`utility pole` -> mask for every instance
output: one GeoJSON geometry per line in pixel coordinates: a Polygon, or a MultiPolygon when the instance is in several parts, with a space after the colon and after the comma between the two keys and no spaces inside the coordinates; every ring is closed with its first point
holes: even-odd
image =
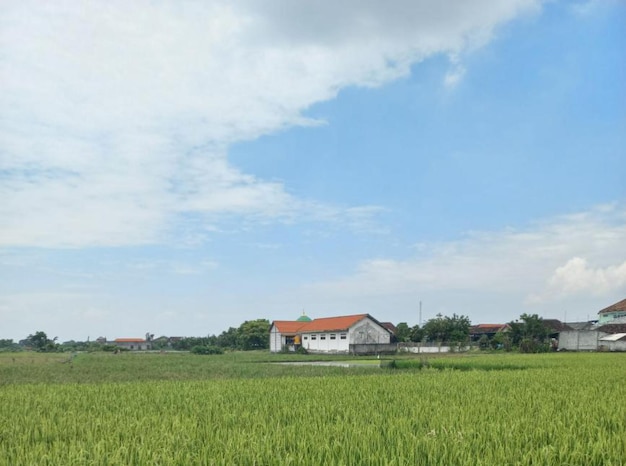
{"type": "Polygon", "coordinates": [[[419,326],[421,329],[422,323],[422,302],[420,299],[419,304],[419,326]]]}

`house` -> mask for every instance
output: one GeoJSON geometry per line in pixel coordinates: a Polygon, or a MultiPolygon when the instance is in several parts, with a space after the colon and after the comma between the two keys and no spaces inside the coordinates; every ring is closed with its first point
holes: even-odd
{"type": "Polygon", "coordinates": [[[599,339],[599,350],[604,351],[626,351],[626,333],[617,333],[604,336],[599,339]]]}
{"type": "Polygon", "coordinates": [[[387,329],[393,334],[391,335],[396,335],[397,333],[397,328],[393,323],[389,322],[381,322],[380,324],[387,329]]]}
{"type": "Polygon", "coordinates": [[[569,331],[573,330],[573,328],[557,319],[543,319],[542,322],[547,331],[547,336],[552,339],[558,339],[560,333],[564,331],[569,331]]]}
{"type": "Polygon", "coordinates": [[[368,314],[357,314],[353,315],[304,320],[301,318],[295,321],[273,321],[270,327],[270,352],[279,352],[285,349],[294,350],[301,347],[312,353],[342,353],[370,351],[380,345],[390,345],[392,333],[378,321],[368,314]]]}
{"type": "Polygon", "coordinates": [[[151,344],[150,340],[143,339],[139,338],[116,338],[112,343],[120,348],[134,351],[147,350],[151,350],[151,344]]]}
{"type": "Polygon", "coordinates": [[[598,314],[598,324],[601,325],[605,324],[610,323],[616,319],[626,318],[626,299],[618,302],[599,311],[598,314]]]}
{"type": "Polygon", "coordinates": [[[586,326],[580,330],[575,327],[570,330],[561,331],[559,335],[558,350],[591,351],[626,351],[626,299],[603,309],[598,312],[598,321],[590,327],[586,326]]]}
{"type": "Polygon", "coordinates": [[[474,342],[478,341],[484,336],[491,340],[499,332],[504,332],[509,330],[510,326],[507,324],[480,324],[471,326],[470,327],[469,331],[470,341],[474,342]]]}

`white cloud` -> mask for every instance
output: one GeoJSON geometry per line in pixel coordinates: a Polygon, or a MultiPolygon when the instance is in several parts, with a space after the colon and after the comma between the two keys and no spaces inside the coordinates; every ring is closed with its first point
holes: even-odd
{"type": "MultiPolygon", "coordinates": [[[[0,109],[3,122],[0,134],[0,245],[66,246],[143,244],[164,241],[181,215],[252,215],[257,218],[291,218],[308,215],[317,202],[295,199],[282,184],[256,178],[233,167],[226,156],[229,144],[296,125],[316,124],[302,114],[312,104],[333,98],[344,86],[376,86],[408,73],[411,64],[431,55],[456,53],[489,40],[495,27],[541,5],[539,0],[417,2],[405,1],[390,4],[371,1],[312,3],[284,1],[271,2],[85,1],[78,5],[71,1],[49,2],[18,0],[1,2],[0,11],[0,109]]],[[[462,67],[445,79],[452,84],[460,79],[462,67]]],[[[190,242],[202,240],[189,231],[190,242]]]]}
{"type": "Polygon", "coordinates": [[[414,257],[407,259],[378,258],[362,261],[351,275],[311,285],[308,290],[313,294],[335,297],[341,299],[348,297],[358,300],[397,295],[437,294],[442,303],[446,301],[446,295],[463,294],[481,302],[487,296],[495,297],[502,294],[519,299],[515,306],[526,304],[547,304],[569,299],[583,292],[591,292],[598,296],[609,297],[626,291],[626,212],[622,206],[602,206],[587,212],[559,217],[536,223],[525,229],[508,229],[501,231],[470,233],[464,240],[440,243],[421,243],[414,257]],[[596,268],[590,268],[586,261],[577,257],[586,257],[596,268]]]}
{"type": "Polygon", "coordinates": [[[587,260],[579,257],[574,257],[562,266],[557,268],[549,281],[550,289],[562,294],[572,294],[589,293],[601,295],[612,291],[626,288],[626,260],[620,264],[603,267],[593,268],[589,267],[587,260]]]}

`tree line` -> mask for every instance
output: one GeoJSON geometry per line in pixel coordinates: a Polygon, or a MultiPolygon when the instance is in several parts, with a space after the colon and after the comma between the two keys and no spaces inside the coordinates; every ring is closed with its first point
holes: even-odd
{"type": "MultiPolygon", "coordinates": [[[[266,319],[258,319],[243,322],[239,327],[231,327],[218,335],[209,335],[205,337],[185,337],[177,339],[171,339],[167,337],[161,337],[151,340],[151,349],[158,350],[170,349],[174,350],[191,351],[200,354],[215,354],[220,353],[227,349],[232,350],[260,350],[269,348],[269,332],[270,322],[266,319]]],[[[31,350],[39,352],[92,351],[113,351],[120,349],[113,344],[90,341],[70,341],[59,343],[57,337],[51,338],[43,331],[36,331],[17,343],[10,339],[0,339],[0,351],[12,351],[31,350]]]]}
{"type": "MultiPolygon", "coordinates": [[[[494,349],[502,349],[508,351],[516,350],[526,353],[545,352],[555,348],[550,341],[550,331],[541,317],[536,314],[523,313],[517,320],[508,323],[506,331],[497,332],[492,338],[484,334],[478,341],[478,347],[483,350],[494,349]]],[[[450,317],[439,314],[434,318],[429,320],[421,327],[417,325],[411,327],[405,321],[397,324],[395,338],[397,342],[421,342],[444,343],[459,346],[470,343],[470,334],[471,322],[467,316],[454,314],[450,317]]]]}
{"type": "MultiPolygon", "coordinates": [[[[152,349],[157,350],[166,349],[189,351],[200,354],[217,354],[227,350],[263,350],[269,348],[269,334],[270,322],[266,319],[258,319],[243,322],[239,327],[231,327],[218,335],[209,335],[205,337],[187,337],[176,339],[161,337],[151,341],[152,349]]],[[[498,333],[490,338],[485,335],[477,342],[480,349],[501,349],[509,351],[516,350],[523,352],[541,352],[550,350],[549,330],[545,325],[542,318],[535,314],[522,314],[518,320],[509,322],[507,331],[498,333]]],[[[450,317],[439,314],[422,325],[409,326],[405,321],[396,325],[395,342],[423,342],[444,343],[456,346],[469,344],[471,322],[467,316],[454,314],[450,317]]],[[[57,337],[50,339],[44,331],[37,331],[18,343],[7,339],[0,339],[0,351],[16,351],[27,349],[44,352],[83,351],[109,351],[120,350],[115,345],[92,342],[81,342],[71,341],[59,343],[57,337]]]]}

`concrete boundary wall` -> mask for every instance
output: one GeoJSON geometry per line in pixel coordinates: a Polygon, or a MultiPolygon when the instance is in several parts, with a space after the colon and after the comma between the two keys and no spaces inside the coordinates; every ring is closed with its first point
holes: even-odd
{"type": "Polygon", "coordinates": [[[407,352],[419,354],[447,353],[452,352],[462,352],[469,351],[470,347],[469,346],[453,347],[447,345],[435,344],[409,343],[399,343],[398,346],[398,352],[407,352]]]}
{"type": "Polygon", "coordinates": [[[558,350],[576,351],[598,351],[600,344],[600,338],[609,334],[593,330],[583,330],[579,331],[573,330],[575,331],[566,331],[560,332],[559,337],[558,350]]]}
{"type": "Polygon", "coordinates": [[[381,344],[377,344],[374,343],[370,344],[350,344],[350,348],[349,352],[353,354],[368,354],[395,353],[397,349],[397,344],[393,343],[381,344]]]}

